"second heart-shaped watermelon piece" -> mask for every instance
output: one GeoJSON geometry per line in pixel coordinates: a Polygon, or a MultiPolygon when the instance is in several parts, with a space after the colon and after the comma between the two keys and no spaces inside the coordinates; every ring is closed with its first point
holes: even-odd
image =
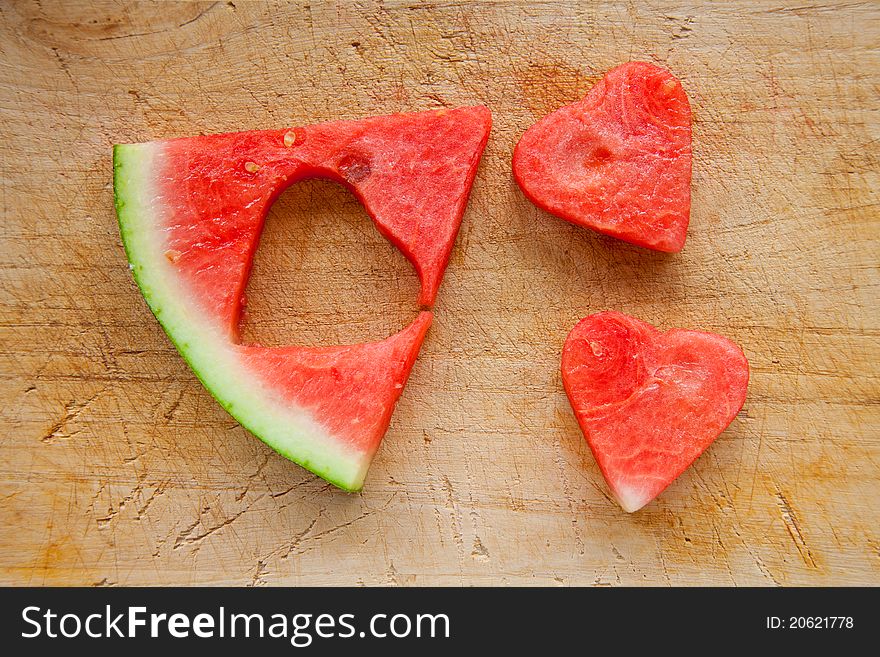
{"type": "Polygon", "coordinates": [[[567,337],[562,353],[562,376],[564,385],[580,426],[610,488],[624,510],[631,512],[638,510],[659,494],[695,460],[733,420],[744,404],[749,375],[748,363],[741,349],[731,341],[716,334],[677,329],[663,333],[647,323],[618,312],[601,312],[581,320],[567,337]]]}
{"type": "Polygon", "coordinates": [[[668,71],[647,62],[628,62],[608,72],[583,99],[547,115],[526,131],[515,148],[513,159],[514,176],[527,197],[539,207],[566,220],[644,247],[667,252],[678,252],[683,248],[690,216],[691,152],[691,113],[688,99],[680,82],[668,71]]]}

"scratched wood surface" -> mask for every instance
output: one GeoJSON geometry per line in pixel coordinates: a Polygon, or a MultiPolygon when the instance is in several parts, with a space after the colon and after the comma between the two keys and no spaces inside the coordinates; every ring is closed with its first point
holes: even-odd
{"type": "MultiPolygon", "coordinates": [[[[880,7],[875,3],[709,3],[407,2],[284,5],[250,2],[163,4],[43,2],[0,3],[0,158],[2,221],[0,316],[0,582],[12,584],[536,584],[880,585],[880,355],[878,190],[880,186],[880,7]],[[111,144],[176,136],[271,127],[477,103],[491,107],[495,124],[435,310],[437,316],[362,494],[345,495],[274,453],[226,416],[180,359],[141,299],[126,266],[112,206],[111,144]],[[745,409],[719,440],[651,506],[630,517],[612,503],[568,405],[558,371],[563,337],[580,317],[612,307],[666,328],[678,326],[722,332],[742,345],[753,367],[745,409]],[[584,94],[605,70],[632,58],[665,64],[681,78],[693,104],[695,160],[692,221],[686,250],[675,257],[652,253],[571,226],[534,208],[511,180],[510,155],[518,135],[541,115],[584,94]]],[[[325,344],[382,338],[410,322],[416,311],[417,277],[405,259],[380,237],[353,196],[335,184],[312,182],[288,189],[272,210],[249,286],[250,316],[244,335],[267,344],[325,344]]]]}

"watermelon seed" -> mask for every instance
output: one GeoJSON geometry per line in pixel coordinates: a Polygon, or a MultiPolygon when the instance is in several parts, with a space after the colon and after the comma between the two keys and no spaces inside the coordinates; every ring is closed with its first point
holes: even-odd
{"type": "Polygon", "coordinates": [[[244,164],[244,169],[250,173],[255,173],[260,170],[260,166],[254,162],[249,161],[244,164]]]}
{"type": "Polygon", "coordinates": [[[176,263],[179,259],[181,255],[179,251],[171,249],[165,252],[164,254],[167,260],[172,263],[176,263]]]}
{"type": "Polygon", "coordinates": [[[296,135],[294,131],[289,131],[284,135],[283,142],[285,147],[289,147],[293,146],[296,142],[296,135]]]}

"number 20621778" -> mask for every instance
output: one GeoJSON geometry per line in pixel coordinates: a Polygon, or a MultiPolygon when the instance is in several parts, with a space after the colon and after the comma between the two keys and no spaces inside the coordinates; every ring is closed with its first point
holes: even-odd
{"type": "Polygon", "coordinates": [[[786,617],[768,616],[766,619],[766,629],[851,629],[855,626],[853,617],[845,616],[796,616],[786,617]]]}

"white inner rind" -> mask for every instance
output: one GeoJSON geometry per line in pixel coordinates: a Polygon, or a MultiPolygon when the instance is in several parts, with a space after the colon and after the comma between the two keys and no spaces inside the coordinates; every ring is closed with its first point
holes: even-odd
{"type": "Polygon", "coordinates": [[[644,491],[627,485],[618,484],[611,490],[622,509],[628,513],[634,513],[642,508],[654,498],[646,495],[644,491]]]}
{"type": "Polygon", "coordinates": [[[203,311],[196,306],[165,254],[167,250],[162,218],[163,202],[161,193],[155,184],[163,148],[161,143],[116,146],[114,151],[115,189],[120,230],[133,274],[149,306],[179,351],[208,390],[236,420],[279,453],[345,490],[353,491],[361,489],[373,453],[360,451],[348,446],[330,433],[305,409],[283,399],[243,365],[235,348],[221,328],[207,320],[203,311]]]}

